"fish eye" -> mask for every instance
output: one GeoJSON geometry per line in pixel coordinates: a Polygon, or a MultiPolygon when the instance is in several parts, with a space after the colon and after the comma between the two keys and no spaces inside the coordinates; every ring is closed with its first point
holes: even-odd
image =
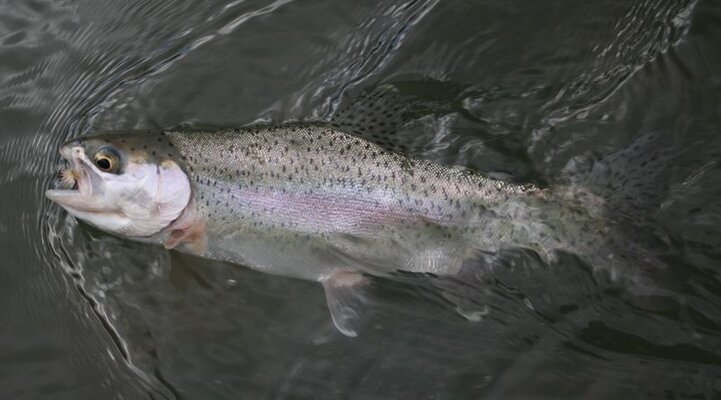
{"type": "Polygon", "coordinates": [[[111,148],[102,148],[96,152],[94,158],[94,162],[98,169],[104,172],[115,173],[119,169],[119,165],[120,159],[116,151],[111,148]]]}

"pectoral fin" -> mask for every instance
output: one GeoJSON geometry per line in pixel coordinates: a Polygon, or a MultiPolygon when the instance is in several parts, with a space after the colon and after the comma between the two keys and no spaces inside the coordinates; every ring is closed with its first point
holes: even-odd
{"type": "Polygon", "coordinates": [[[339,331],[343,334],[350,337],[356,337],[360,316],[363,308],[367,302],[365,299],[365,293],[369,280],[360,273],[340,269],[335,271],[327,277],[322,280],[328,307],[334,324],[339,331]]]}

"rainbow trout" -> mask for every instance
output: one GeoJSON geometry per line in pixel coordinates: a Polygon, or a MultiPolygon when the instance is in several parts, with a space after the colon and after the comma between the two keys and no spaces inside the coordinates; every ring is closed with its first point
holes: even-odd
{"type": "Polygon", "coordinates": [[[479,251],[493,251],[513,247],[531,248],[548,260],[557,249],[583,255],[598,249],[605,223],[583,203],[531,185],[518,185],[495,180],[471,172],[411,158],[386,150],[368,141],[321,124],[294,124],[279,126],[262,126],[214,132],[172,131],[155,134],[98,135],[70,141],[61,146],[60,153],[72,166],[61,173],[66,190],[48,190],[46,196],[76,217],[103,230],[122,237],[161,244],[168,248],[238,264],[269,273],[322,282],[335,326],[345,335],[354,336],[352,293],[367,281],[363,274],[382,275],[398,270],[449,275],[458,273],[464,261],[479,251]]]}

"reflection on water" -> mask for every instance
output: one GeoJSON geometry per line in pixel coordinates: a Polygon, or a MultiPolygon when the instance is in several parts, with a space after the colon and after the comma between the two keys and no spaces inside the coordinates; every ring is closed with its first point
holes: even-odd
{"type": "Polygon", "coordinates": [[[721,312],[719,170],[721,140],[716,133],[721,113],[721,5],[708,1],[575,2],[571,1],[394,2],[190,1],[99,1],[75,3],[24,0],[0,5],[0,236],[3,327],[0,331],[0,398],[432,398],[437,399],[533,397],[600,398],[640,397],[713,398],[721,393],[721,312]],[[662,203],[638,229],[660,241],[657,255],[666,266],[632,288],[618,284],[566,253],[547,266],[533,253],[519,248],[478,262],[477,273],[454,280],[403,274],[373,281],[374,300],[360,337],[348,340],[333,329],[318,284],[263,275],[243,268],[166,252],[161,248],[123,241],[76,222],[42,197],[60,161],[56,149],[64,139],[95,131],[182,126],[239,126],[254,121],[326,119],[364,104],[378,88],[392,92],[382,105],[395,108],[394,128],[379,139],[435,161],[461,165],[507,179],[548,184],[563,183],[564,173],[580,159],[598,159],[650,132],[662,138],[676,153],[662,203]],[[447,296],[487,307],[489,313],[474,324],[457,315],[447,296]]]}

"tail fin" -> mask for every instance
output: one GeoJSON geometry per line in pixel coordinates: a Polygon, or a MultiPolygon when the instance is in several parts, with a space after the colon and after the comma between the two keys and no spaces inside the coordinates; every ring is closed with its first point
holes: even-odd
{"type": "Polygon", "coordinates": [[[648,223],[648,218],[656,213],[668,195],[671,172],[670,164],[674,157],[670,146],[658,135],[648,134],[635,139],[630,145],[603,158],[595,158],[586,156],[576,157],[569,162],[564,169],[566,183],[578,194],[580,189],[581,195],[588,193],[592,194],[591,198],[599,199],[604,213],[614,219],[621,219],[639,224],[648,223]]]}
{"type": "Polygon", "coordinates": [[[667,233],[659,223],[662,209],[671,192],[672,163],[676,157],[673,147],[659,135],[647,134],[637,138],[624,148],[604,157],[593,159],[578,157],[567,164],[564,173],[574,198],[588,204],[590,199],[594,201],[590,209],[603,215],[603,219],[609,221],[602,240],[591,242],[583,252],[584,257],[596,270],[610,273],[611,280],[628,282],[627,288],[637,295],[645,295],[667,293],[662,282],[669,266],[666,261],[673,251],[667,233]]]}

